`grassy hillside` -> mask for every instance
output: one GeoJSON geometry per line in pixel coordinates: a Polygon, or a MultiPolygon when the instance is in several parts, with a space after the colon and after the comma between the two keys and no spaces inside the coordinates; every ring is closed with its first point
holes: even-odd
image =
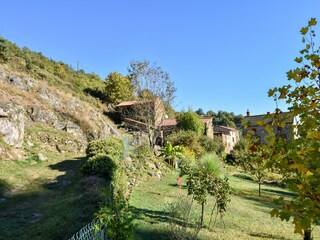
{"type": "MultiPolygon", "coordinates": [[[[263,186],[262,197],[258,197],[258,187],[256,183],[251,181],[235,177],[230,177],[230,182],[232,189],[231,201],[223,222],[219,218],[214,228],[208,229],[208,225],[210,214],[209,205],[205,213],[205,228],[200,231],[199,239],[203,240],[208,239],[282,239],[286,240],[295,239],[302,239],[302,236],[293,233],[293,225],[289,222],[283,222],[276,218],[271,218],[269,214],[272,208],[276,207],[272,201],[281,195],[288,199],[293,194],[279,187],[263,186]]],[[[176,201],[180,201],[178,195],[178,188],[176,184],[177,175],[172,175],[159,182],[148,182],[134,189],[131,199],[131,209],[139,218],[135,221],[136,225],[135,229],[141,239],[155,240],[164,239],[169,239],[172,234],[169,230],[168,225],[168,221],[172,218],[168,212],[168,203],[176,201]]],[[[318,226],[313,233],[316,240],[320,237],[320,228],[318,226]]],[[[183,196],[187,195],[185,187],[183,190],[183,196]]],[[[199,205],[196,210],[200,212],[199,205]]]]}
{"type": "Polygon", "coordinates": [[[6,61],[2,61],[2,63],[7,69],[15,72],[24,73],[36,79],[47,81],[52,86],[56,86],[60,89],[62,89],[67,92],[71,92],[76,95],[82,97],[88,94],[101,99],[102,101],[104,98],[104,83],[100,77],[93,73],[85,73],[82,69],[76,70],[67,64],[50,59],[39,53],[32,51],[26,47],[21,48],[7,40],[0,37],[0,42],[2,46],[1,50],[6,52],[6,61]]]}

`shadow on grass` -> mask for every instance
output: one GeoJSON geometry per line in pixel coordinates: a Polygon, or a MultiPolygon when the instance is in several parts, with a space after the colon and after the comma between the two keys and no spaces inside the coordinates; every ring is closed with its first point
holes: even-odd
{"type": "Polygon", "coordinates": [[[10,191],[10,190],[12,187],[6,180],[2,179],[0,179],[0,198],[3,197],[4,197],[5,193],[9,191],[10,191]]]}
{"type": "Polygon", "coordinates": [[[287,240],[291,240],[288,238],[283,238],[283,236],[279,236],[271,234],[259,233],[249,233],[250,236],[256,237],[260,239],[278,239],[287,240]]]}
{"type": "Polygon", "coordinates": [[[150,224],[163,224],[162,226],[156,227],[146,229],[146,225],[136,225],[135,229],[135,233],[142,239],[151,240],[164,240],[171,239],[172,234],[166,226],[166,224],[171,223],[177,226],[184,227],[188,226],[189,227],[196,228],[197,226],[191,224],[187,224],[182,220],[178,218],[172,217],[170,213],[165,211],[160,211],[150,210],[139,208],[134,207],[130,206],[130,211],[134,214],[136,219],[150,224]]]}
{"type": "Polygon", "coordinates": [[[296,193],[288,192],[280,190],[269,189],[265,189],[262,191],[267,192],[268,192],[276,194],[280,196],[287,197],[296,197],[297,195],[296,193]]]}
{"type": "Polygon", "coordinates": [[[137,228],[139,229],[136,229],[135,233],[139,236],[141,240],[143,239],[150,240],[168,240],[173,235],[168,231],[160,231],[145,229],[137,228]]]}
{"type": "MultiPolygon", "coordinates": [[[[178,190],[178,184],[176,183],[171,183],[167,185],[169,186],[176,187],[178,190]]],[[[187,185],[182,185],[182,189],[187,189],[187,185]]]]}
{"type": "MultiPolygon", "coordinates": [[[[255,205],[258,205],[266,207],[271,209],[272,208],[277,208],[281,206],[277,204],[273,200],[280,198],[278,197],[291,198],[297,195],[296,194],[291,192],[285,191],[278,188],[280,187],[274,187],[274,189],[270,189],[270,185],[262,184],[261,187],[261,196],[258,195],[258,183],[256,183],[257,185],[256,191],[250,190],[238,190],[232,189],[232,194],[239,197],[255,202],[255,205]]],[[[252,183],[252,181],[250,180],[244,180],[244,181],[252,183]]]]}
{"type": "Polygon", "coordinates": [[[82,191],[80,185],[83,178],[80,170],[81,166],[85,160],[84,158],[77,158],[73,159],[69,159],[47,166],[53,170],[57,170],[63,172],[53,180],[48,180],[47,177],[35,179],[29,185],[25,185],[23,189],[9,189],[9,186],[5,180],[0,179],[0,197],[5,199],[0,204],[0,239],[67,239],[89,222],[92,220],[92,216],[98,209],[97,197],[82,191]],[[5,196],[1,197],[2,193],[5,196]]]}
{"type": "Polygon", "coordinates": [[[152,223],[168,222],[171,217],[169,213],[165,211],[157,211],[139,208],[138,208],[131,206],[130,207],[130,211],[135,215],[136,219],[143,220],[152,223]]]}
{"type": "Polygon", "coordinates": [[[81,166],[85,161],[86,157],[79,157],[77,158],[64,160],[64,161],[54,164],[47,166],[53,170],[57,170],[61,172],[62,172],[66,173],[57,177],[52,181],[48,183],[44,184],[44,187],[51,190],[59,190],[63,189],[67,185],[71,184],[71,180],[75,174],[75,170],[80,171],[81,166]]]}

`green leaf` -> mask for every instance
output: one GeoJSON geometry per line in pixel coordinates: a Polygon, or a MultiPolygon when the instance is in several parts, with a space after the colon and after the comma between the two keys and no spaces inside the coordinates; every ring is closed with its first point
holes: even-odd
{"type": "Polygon", "coordinates": [[[295,226],[294,233],[297,233],[302,235],[303,234],[302,227],[300,223],[296,223],[295,226]]]}
{"type": "Polygon", "coordinates": [[[316,54],[312,54],[310,57],[311,60],[314,61],[318,61],[319,60],[319,56],[316,54]]]}
{"type": "Polygon", "coordinates": [[[278,217],[279,215],[279,210],[278,209],[274,209],[271,211],[270,212],[271,217],[278,217]]]}
{"type": "Polygon", "coordinates": [[[279,216],[282,221],[284,220],[289,221],[289,220],[291,216],[290,212],[284,211],[282,211],[279,216]]]}
{"type": "Polygon", "coordinates": [[[275,89],[269,89],[268,94],[269,97],[273,96],[277,90],[277,88],[273,88],[275,89]]]}
{"type": "Polygon", "coordinates": [[[301,63],[303,59],[301,58],[303,57],[298,57],[300,58],[295,58],[295,60],[297,63],[301,63]]]}
{"type": "Polygon", "coordinates": [[[302,35],[305,35],[308,31],[309,30],[308,27],[304,27],[303,29],[302,27],[300,31],[302,35]]]}
{"type": "Polygon", "coordinates": [[[315,26],[317,23],[316,18],[311,18],[309,22],[308,21],[308,26],[315,26]]]}

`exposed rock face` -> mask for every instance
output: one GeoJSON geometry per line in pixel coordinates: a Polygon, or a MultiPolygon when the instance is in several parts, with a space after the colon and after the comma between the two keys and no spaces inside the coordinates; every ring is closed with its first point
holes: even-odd
{"type": "Polygon", "coordinates": [[[48,90],[49,89],[44,88],[40,88],[38,91],[40,97],[57,110],[61,110],[62,108],[63,107],[61,102],[57,96],[53,93],[48,90]]]}
{"type": "Polygon", "coordinates": [[[13,73],[9,73],[0,68],[0,82],[6,83],[11,85],[24,91],[30,91],[33,87],[35,83],[35,82],[33,79],[29,78],[22,78],[19,76],[13,73]]]}
{"type": "Polygon", "coordinates": [[[2,135],[4,141],[11,146],[16,147],[21,147],[23,142],[24,134],[24,109],[23,107],[12,102],[4,102],[0,100],[0,135],[2,135]]]}
{"type": "MultiPolygon", "coordinates": [[[[56,87],[48,86],[45,81],[39,81],[27,76],[10,72],[0,65],[0,138],[4,140],[8,145],[18,148],[22,147],[22,143],[25,142],[24,148],[20,150],[36,149],[40,151],[79,152],[83,151],[87,147],[87,142],[95,139],[108,137],[112,135],[118,135],[116,128],[111,125],[107,117],[103,115],[102,110],[97,108],[88,101],[82,100],[56,87]]],[[[5,152],[2,145],[0,141],[0,152],[5,152]]]]}
{"type": "Polygon", "coordinates": [[[41,109],[37,107],[31,107],[31,109],[27,111],[31,119],[35,122],[47,123],[52,124],[57,122],[58,121],[58,117],[51,111],[47,109],[41,109]]]}

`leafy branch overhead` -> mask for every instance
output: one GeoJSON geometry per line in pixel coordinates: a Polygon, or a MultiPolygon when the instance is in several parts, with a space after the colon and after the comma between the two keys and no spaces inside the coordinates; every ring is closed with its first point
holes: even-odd
{"type": "Polygon", "coordinates": [[[286,202],[282,199],[278,200],[284,205],[282,209],[275,209],[271,211],[272,216],[276,216],[288,221],[289,219],[293,218],[294,229],[295,233],[304,234],[304,239],[312,239],[311,235],[312,227],[320,223],[320,163],[319,159],[320,155],[319,151],[320,145],[320,49],[315,43],[316,34],[314,28],[318,22],[312,17],[307,26],[302,28],[300,31],[302,35],[302,42],[305,46],[300,52],[300,56],[294,59],[299,66],[287,72],[287,78],[292,83],[269,90],[268,95],[276,98],[276,100],[284,99],[289,106],[289,113],[286,118],[278,108],[269,117],[273,119],[271,123],[265,123],[265,129],[269,134],[267,144],[260,147],[267,153],[263,157],[270,160],[271,164],[286,176],[286,184],[289,189],[298,194],[290,202],[286,202]],[[299,121],[292,129],[294,136],[289,140],[283,137],[284,127],[289,118],[295,118],[299,121]]]}

